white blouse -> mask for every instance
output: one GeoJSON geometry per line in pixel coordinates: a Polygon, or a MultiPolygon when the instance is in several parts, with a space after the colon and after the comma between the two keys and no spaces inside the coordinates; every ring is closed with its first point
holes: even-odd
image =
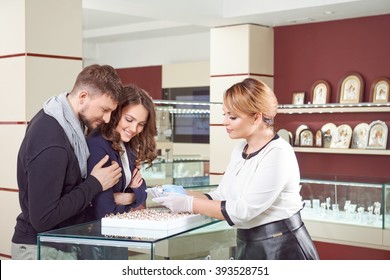
{"type": "Polygon", "coordinates": [[[129,158],[127,154],[127,152],[123,142],[121,142],[121,146],[123,150],[123,152],[121,155],[121,160],[123,167],[123,171],[126,181],[125,187],[124,187],[123,191],[128,187],[131,181],[132,177],[132,173],[130,169],[129,158]]]}
{"type": "Polygon", "coordinates": [[[233,150],[230,161],[223,177],[217,189],[209,194],[213,200],[226,200],[225,208],[234,228],[250,228],[282,219],[288,218],[300,210],[303,205],[300,193],[300,173],[298,163],[294,151],[290,144],[280,137],[270,142],[256,155],[246,160],[241,156],[247,141],[240,142],[233,150]]]}

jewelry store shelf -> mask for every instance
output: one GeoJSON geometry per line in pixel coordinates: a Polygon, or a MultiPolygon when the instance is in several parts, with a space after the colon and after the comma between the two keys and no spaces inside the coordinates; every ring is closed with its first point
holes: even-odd
{"type": "Polygon", "coordinates": [[[365,155],[382,155],[386,156],[390,155],[390,150],[383,150],[363,149],[350,149],[334,148],[330,148],[300,147],[294,147],[294,151],[296,152],[303,153],[316,153],[337,154],[344,154],[365,155]]]}
{"type": "Polygon", "coordinates": [[[348,104],[331,103],[322,105],[310,104],[297,105],[289,104],[279,105],[278,113],[285,114],[291,114],[324,113],[362,113],[385,112],[390,112],[390,103],[380,103],[382,104],[374,103],[366,103],[348,104]]]}

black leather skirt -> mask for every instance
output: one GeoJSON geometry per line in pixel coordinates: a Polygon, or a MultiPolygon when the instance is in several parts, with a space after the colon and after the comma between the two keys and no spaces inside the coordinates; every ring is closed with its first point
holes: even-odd
{"type": "Polygon", "coordinates": [[[236,259],[241,260],[318,260],[319,257],[313,242],[302,220],[299,212],[287,219],[281,220],[249,229],[238,229],[236,241],[237,243],[237,250],[236,259]]]}

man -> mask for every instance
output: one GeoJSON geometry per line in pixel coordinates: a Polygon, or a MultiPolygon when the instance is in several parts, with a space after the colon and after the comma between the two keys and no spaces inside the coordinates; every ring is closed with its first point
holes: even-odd
{"type": "MultiPolygon", "coordinates": [[[[107,163],[108,155],[95,165],[88,177],[87,170],[87,161],[89,153],[84,134],[86,129],[93,129],[103,122],[109,122],[112,111],[116,109],[122,87],[121,80],[113,67],[106,65],[92,65],[83,69],[78,76],[71,92],[61,94],[48,100],[43,107],[33,118],[29,124],[18,154],[17,165],[17,178],[19,190],[19,200],[22,213],[18,216],[12,241],[12,259],[37,259],[37,233],[85,222],[90,219],[88,210],[92,198],[98,193],[108,189],[118,182],[121,175],[121,169],[117,162],[107,163]]],[[[47,258],[56,258],[58,254],[63,258],[76,258],[72,248],[63,244],[58,244],[57,248],[45,247],[47,258]]]]}

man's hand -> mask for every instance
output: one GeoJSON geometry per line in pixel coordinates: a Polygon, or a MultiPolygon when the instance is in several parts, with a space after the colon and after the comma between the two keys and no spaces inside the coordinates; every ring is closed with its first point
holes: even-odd
{"type": "Polygon", "coordinates": [[[110,188],[111,188],[118,182],[122,175],[121,170],[118,163],[114,161],[113,161],[111,165],[107,167],[103,167],[106,162],[108,161],[109,157],[107,154],[105,157],[104,157],[96,164],[91,172],[91,175],[95,177],[100,183],[102,186],[102,190],[104,191],[110,188]]]}

